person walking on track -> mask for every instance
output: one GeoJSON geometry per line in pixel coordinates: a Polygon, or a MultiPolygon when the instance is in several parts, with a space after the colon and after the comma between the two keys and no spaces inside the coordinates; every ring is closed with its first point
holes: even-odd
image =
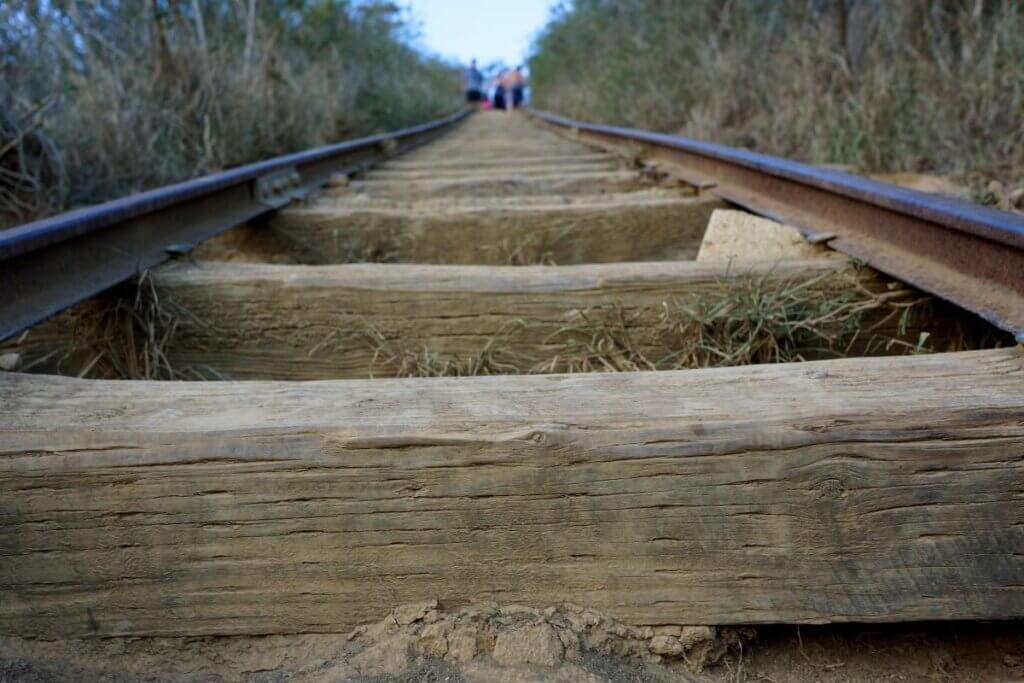
{"type": "Polygon", "coordinates": [[[502,111],[506,109],[507,94],[506,85],[507,76],[505,71],[501,71],[495,78],[493,84],[493,92],[492,101],[494,110],[502,111]]]}
{"type": "Polygon", "coordinates": [[[471,103],[474,107],[478,107],[483,99],[483,94],[484,77],[477,67],[477,61],[473,59],[470,65],[465,71],[463,79],[463,88],[467,102],[471,103]]]}
{"type": "Polygon", "coordinates": [[[517,109],[524,103],[525,87],[525,80],[521,66],[517,66],[514,70],[510,72],[508,80],[509,82],[509,104],[511,108],[517,109]]]}

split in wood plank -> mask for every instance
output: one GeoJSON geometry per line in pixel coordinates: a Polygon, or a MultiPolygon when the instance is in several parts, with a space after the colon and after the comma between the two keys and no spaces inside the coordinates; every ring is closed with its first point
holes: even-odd
{"type": "Polygon", "coordinates": [[[451,606],[485,600],[541,606],[568,601],[593,607],[633,624],[884,622],[943,619],[1024,618],[1024,357],[1018,348],[944,355],[864,359],[681,372],[297,383],[184,383],[108,382],[0,373],[0,633],[44,637],[343,632],[397,604],[435,598],[451,606]]]}

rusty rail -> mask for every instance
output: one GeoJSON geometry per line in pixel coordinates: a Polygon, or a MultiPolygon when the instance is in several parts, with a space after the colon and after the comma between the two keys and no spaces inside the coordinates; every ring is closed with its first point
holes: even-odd
{"type": "Polygon", "coordinates": [[[821,241],[888,274],[975,313],[1024,342],[1024,217],[785,159],[681,137],[628,128],[590,124],[544,112],[530,111],[531,115],[555,127],[568,130],[582,141],[613,149],[640,148],[646,161],[668,167],[685,181],[747,209],[797,227],[811,240],[821,241]]]}
{"type": "Polygon", "coordinates": [[[166,260],[223,231],[270,212],[324,184],[332,173],[349,173],[364,169],[391,155],[425,143],[468,115],[469,110],[461,110],[441,119],[410,128],[287,155],[70,212],[0,232],[0,342],[61,311],[166,260]]]}

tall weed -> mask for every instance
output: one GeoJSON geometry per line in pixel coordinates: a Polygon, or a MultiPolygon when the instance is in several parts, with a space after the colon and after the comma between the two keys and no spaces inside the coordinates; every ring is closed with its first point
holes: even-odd
{"type": "Polygon", "coordinates": [[[295,150],[419,122],[452,110],[458,104],[457,75],[448,65],[425,58],[411,47],[403,13],[390,3],[337,0],[207,0],[176,1],[70,0],[46,2],[15,0],[0,7],[0,212],[9,224],[295,150]]]}
{"type": "Polygon", "coordinates": [[[923,171],[1019,180],[1024,170],[1024,3],[1019,0],[819,0],[578,0],[562,5],[536,43],[531,65],[535,106],[580,118],[678,133],[819,163],[849,164],[862,171],[923,171]]]}

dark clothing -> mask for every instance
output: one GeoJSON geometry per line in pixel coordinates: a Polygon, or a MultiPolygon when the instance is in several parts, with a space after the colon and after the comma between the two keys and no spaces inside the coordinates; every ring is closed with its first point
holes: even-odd
{"type": "Polygon", "coordinates": [[[466,91],[475,91],[479,92],[483,90],[484,84],[483,74],[473,65],[466,70],[464,77],[464,83],[466,91]]]}
{"type": "Polygon", "coordinates": [[[492,101],[493,107],[496,109],[505,109],[506,105],[504,86],[498,85],[495,90],[492,101]]]}
{"type": "Polygon", "coordinates": [[[524,100],[524,87],[520,85],[512,86],[512,104],[513,108],[519,108],[522,104],[524,100]]]}
{"type": "Polygon", "coordinates": [[[467,102],[479,102],[483,100],[483,95],[481,91],[472,89],[466,91],[467,102]]]}

